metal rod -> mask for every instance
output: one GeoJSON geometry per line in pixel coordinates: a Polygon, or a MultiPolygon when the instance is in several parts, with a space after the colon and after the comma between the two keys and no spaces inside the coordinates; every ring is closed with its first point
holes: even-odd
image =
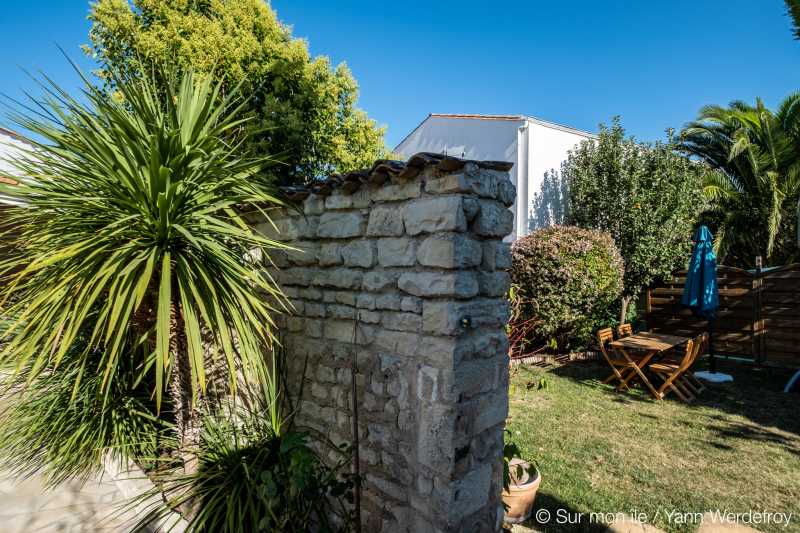
{"type": "Polygon", "coordinates": [[[709,346],[710,368],[711,373],[716,373],[717,371],[714,343],[714,329],[715,317],[711,317],[708,319],[709,325],[709,346]]]}
{"type": "Polygon", "coordinates": [[[355,533],[361,533],[361,487],[360,464],[359,446],[360,442],[359,431],[357,384],[356,378],[358,371],[357,363],[358,349],[357,336],[358,320],[354,320],[353,344],[354,348],[351,360],[351,393],[352,415],[353,439],[353,469],[355,486],[354,499],[355,529],[355,533]]]}

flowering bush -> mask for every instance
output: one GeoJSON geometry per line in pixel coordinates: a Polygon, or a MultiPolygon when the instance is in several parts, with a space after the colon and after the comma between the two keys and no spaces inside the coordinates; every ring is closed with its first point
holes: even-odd
{"type": "Polygon", "coordinates": [[[519,355],[544,348],[561,351],[585,349],[597,328],[613,320],[615,306],[622,292],[624,268],[622,259],[611,237],[606,233],[569,226],[554,226],[537,231],[516,241],[512,247],[511,291],[512,315],[509,326],[512,349],[519,355]]]}

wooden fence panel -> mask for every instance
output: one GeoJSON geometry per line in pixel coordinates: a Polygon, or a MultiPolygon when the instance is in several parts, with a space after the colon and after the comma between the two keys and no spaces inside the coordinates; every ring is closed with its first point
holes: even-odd
{"type": "MultiPolygon", "coordinates": [[[[720,306],[715,326],[715,347],[718,354],[754,359],[756,363],[773,364],[784,366],[800,366],[800,263],[763,271],[750,271],[724,266],[718,267],[718,283],[720,295],[720,306]]],[[[652,331],[692,336],[707,330],[708,325],[706,321],[694,316],[680,304],[687,271],[675,271],[670,279],[647,290],[644,318],[652,331]]]]}
{"type": "Polygon", "coordinates": [[[762,326],[763,351],[765,362],[791,366],[800,366],[800,263],[766,271],[762,274],[761,292],[761,305],[760,314],[762,326]]]}

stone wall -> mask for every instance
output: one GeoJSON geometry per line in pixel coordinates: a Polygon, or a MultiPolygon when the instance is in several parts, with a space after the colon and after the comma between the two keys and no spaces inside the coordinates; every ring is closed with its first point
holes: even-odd
{"type": "Polygon", "coordinates": [[[265,222],[260,229],[300,249],[296,252],[273,254],[279,282],[294,305],[294,313],[282,321],[286,350],[295,382],[307,357],[300,420],[338,442],[353,442],[351,411],[351,359],[357,357],[358,373],[356,377],[360,427],[361,472],[365,477],[362,502],[364,531],[499,531],[502,514],[501,504],[503,427],[508,405],[508,364],[506,335],[509,247],[501,239],[512,231],[514,190],[505,171],[487,169],[481,162],[462,162],[461,168],[447,172],[441,165],[426,165],[410,180],[394,176],[389,181],[311,194],[296,211],[279,210],[272,214],[277,233],[265,222]]]}

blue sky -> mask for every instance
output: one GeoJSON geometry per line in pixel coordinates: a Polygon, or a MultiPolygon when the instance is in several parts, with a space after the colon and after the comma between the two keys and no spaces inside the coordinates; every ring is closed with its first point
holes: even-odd
{"type": "MultiPolygon", "coordinates": [[[[334,62],[346,61],[361,85],[360,106],[379,122],[388,126],[387,142],[393,147],[430,112],[527,114],[595,132],[598,123],[619,114],[629,132],[646,141],[661,137],[667,127],[680,128],[703,104],[762,97],[771,107],[800,86],[800,42],[793,41],[782,0],[673,0],[669,2],[528,0],[500,2],[470,1],[385,2],[346,0],[275,0],[272,4],[283,21],[293,26],[296,34],[309,40],[312,53],[329,55],[334,62]]],[[[69,87],[76,79],[55,46],[59,45],[88,69],[92,63],[82,56],[78,46],[87,42],[87,3],[82,0],[3,1],[3,22],[0,34],[0,91],[15,96],[34,86],[19,69],[42,70],[69,87]]]]}

